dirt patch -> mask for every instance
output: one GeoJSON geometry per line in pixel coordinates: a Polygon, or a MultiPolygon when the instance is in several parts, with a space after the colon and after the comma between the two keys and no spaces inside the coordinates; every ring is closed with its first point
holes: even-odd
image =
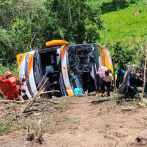
{"type": "MultiPolygon", "coordinates": [[[[43,111],[36,112],[36,114],[29,114],[21,116],[17,118],[15,117],[15,113],[11,104],[1,104],[0,110],[2,125],[0,132],[0,146],[5,147],[9,146],[14,147],[27,146],[26,141],[26,137],[28,124],[32,130],[35,129],[35,124],[41,119],[43,123],[42,131],[43,133],[43,141],[41,145],[37,144],[28,144],[31,146],[40,146],[44,147],[48,146],[55,147],[92,147],[105,146],[110,147],[114,146],[123,147],[129,146],[134,147],[140,146],[135,140],[138,133],[145,129],[147,125],[146,122],[146,116],[147,108],[141,109],[142,108],[137,108],[131,111],[120,111],[125,105],[133,105],[133,107],[138,107],[134,104],[137,102],[126,102],[123,106],[117,105],[116,101],[112,99],[103,98],[87,97],[66,97],[68,98],[57,99],[53,99],[51,103],[45,104],[46,106],[43,111]],[[7,107],[7,109],[4,108],[7,107]]],[[[19,112],[23,106],[15,104],[17,108],[17,112],[19,112]]]]}

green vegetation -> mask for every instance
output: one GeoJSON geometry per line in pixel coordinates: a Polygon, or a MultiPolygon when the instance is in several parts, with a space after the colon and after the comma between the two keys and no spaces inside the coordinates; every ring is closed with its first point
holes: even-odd
{"type": "Polygon", "coordinates": [[[102,15],[103,25],[104,23],[104,29],[100,31],[101,41],[101,42],[105,43],[112,42],[116,42],[118,41],[123,43],[124,44],[128,44],[129,46],[130,47],[135,44],[135,41],[143,41],[146,39],[147,35],[147,25],[146,21],[147,9],[147,1],[143,0],[141,0],[133,4],[131,4],[127,7],[124,9],[119,9],[116,11],[109,12],[102,15]],[[139,12],[139,14],[135,16],[135,12],[139,12]]]}
{"type": "Polygon", "coordinates": [[[54,106],[56,108],[54,109],[61,110],[65,108],[68,107],[68,104],[66,103],[62,103],[54,106]]]}
{"type": "Polygon", "coordinates": [[[142,56],[145,50],[140,46],[136,48],[140,43],[143,47],[146,42],[147,32],[146,14],[147,14],[147,0],[78,0],[31,0],[33,1],[25,0],[2,0],[0,3],[0,70],[0,74],[4,74],[5,70],[11,70],[14,75],[18,75],[16,60],[16,55],[20,53],[38,49],[45,48],[45,42],[50,40],[57,39],[63,39],[68,41],[72,43],[81,43],[85,42],[89,43],[94,42],[98,42],[106,46],[111,52],[112,57],[115,57],[116,61],[116,67],[121,66],[123,69],[127,63],[133,63],[142,64],[144,60],[140,61],[136,61],[137,54],[141,52],[142,56]],[[121,48],[121,51],[117,52],[117,48],[121,48]],[[135,12],[139,12],[136,16],[135,12]]]}
{"type": "Polygon", "coordinates": [[[6,133],[6,130],[9,129],[9,126],[10,128],[13,120],[11,119],[6,121],[3,123],[4,122],[0,122],[0,134],[6,133]]]}

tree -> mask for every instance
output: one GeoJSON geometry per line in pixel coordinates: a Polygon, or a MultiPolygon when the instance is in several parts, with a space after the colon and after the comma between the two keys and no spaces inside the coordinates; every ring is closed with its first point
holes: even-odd
{"type": "Polygon", "coordinates": [[[98,30],[102,28],[102,22],[100,16],[100,9],[96,7],[92,7],[88,5],[84,0],[29,0],[1,0],[0,3],[0,55],[1,59],[0,62],[4,65],[14,62],[16,59],[16,54],[23,52],[26,52],[32,50],[40,49],[45,47],[45,42],[50,40],[57,39],[62,39],[66,40],[70,42],[79,43],[83,43],[84,41],[89,42],[94,42],[100,38],[98,30]]]}
{"type": "MultiPolygon", "coordinates": [[[[94,33],[94,36],[95,36],[96,33],[98,36],[99,37],[93,37],[91,33],[92,39],[89,40],[95,41],[100,38],[97,29],[101,28],[101,25],[98,24],[103,22],[100,19],[100,17],[96,17],[94,16],[99,16],[99,13],[98,13],[91,8],[91,7],[86,4],[85,0],[54,0],[50,1],[48,0],[46,4],[46,9],[50,10],[49,11],[49,15],[50,17],[54,17],[55,21],[54,22],[55,30],[59,30],[58,31],[57,33],[59,38],[64,38],[65,40],[77,43],[83,43],[84,40],[88,41],[87,40],[87,38],[86,33],[87,35],[89,31],[89,27],[86,27],[86,25],[95,25],[94,29],[93,27],[92,29],[94,33]],[[60,27],[60,31],[59,29],[60,27]]],[[[49,27],[50,25],[50,21],[48,25],[49,27]]]]}

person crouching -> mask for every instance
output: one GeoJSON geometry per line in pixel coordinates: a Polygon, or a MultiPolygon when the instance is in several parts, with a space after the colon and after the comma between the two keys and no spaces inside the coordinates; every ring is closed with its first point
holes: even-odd
{"type": "Polygon", "coordinates": [[[10,100],[19,100],[18,95],[18,91],[16,87],[16,83],[20,81],[15,77],[14,77],[10,71],[7,71],[5,74],[6,79],[2,80],[3,79],[0,80],[2,84],[3,83],[7,83],[8,92],[6,96],[7,99],[10,100]]]}
{"type": "Polygon", "coordinates": [[[105,85],[107,88],[107,96],[110,96],[110,88],[111,84],[113,81],[113,75],[108,71],[110,70],[106,70],[105,73],[105,75],[103,79],[102,88],[102,94],[104,94],[105,90],[105,85]]]}

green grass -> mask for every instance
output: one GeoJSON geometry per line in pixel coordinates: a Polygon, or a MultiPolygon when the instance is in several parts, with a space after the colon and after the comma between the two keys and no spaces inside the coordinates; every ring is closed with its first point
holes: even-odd
{"type": "Polygon", "coordinates": [[[9,120],[8,120],[4,122],[0,122],[0,135],[4,134],[5,132],[6,134],[6,130],[10,128],[13,120],[11,119],[9,120]]]}
{"type": "Polygon", "coordinates": [[[99,31],[101,37],[100,42],[103,44],[105,44],[119,41],[120,42],[130,45],[130,47],[137,41],[145,41],[147,37],[147,23],[146,19],[147,13],[147,0],[139,0],[132,4],[131,5],[130,0],[126,0],[126,4],[124,7],[124,3],[118,3],[114,9],[113,5],[112,0],[100,0],[98,1],[94,0],[91,2],[88,3],[93,6],[96,5],[100,5],[103,9],[102,13],[104,12],[106,13],[102,14],[102,18],[104,26],[104,29],[99,31]],[[135,12],[139,12],[139,15],[135,16],[134,14],[135,12]],[[105,6],[104,4],[105,2],[105,6]]]}
{"type": "Polygon", "coordinates": [[[66,103],[61,103],[63,104],[55,105],[55,109],[60,110],[61,110],[67,107],[69,105],[66,103]]]}

